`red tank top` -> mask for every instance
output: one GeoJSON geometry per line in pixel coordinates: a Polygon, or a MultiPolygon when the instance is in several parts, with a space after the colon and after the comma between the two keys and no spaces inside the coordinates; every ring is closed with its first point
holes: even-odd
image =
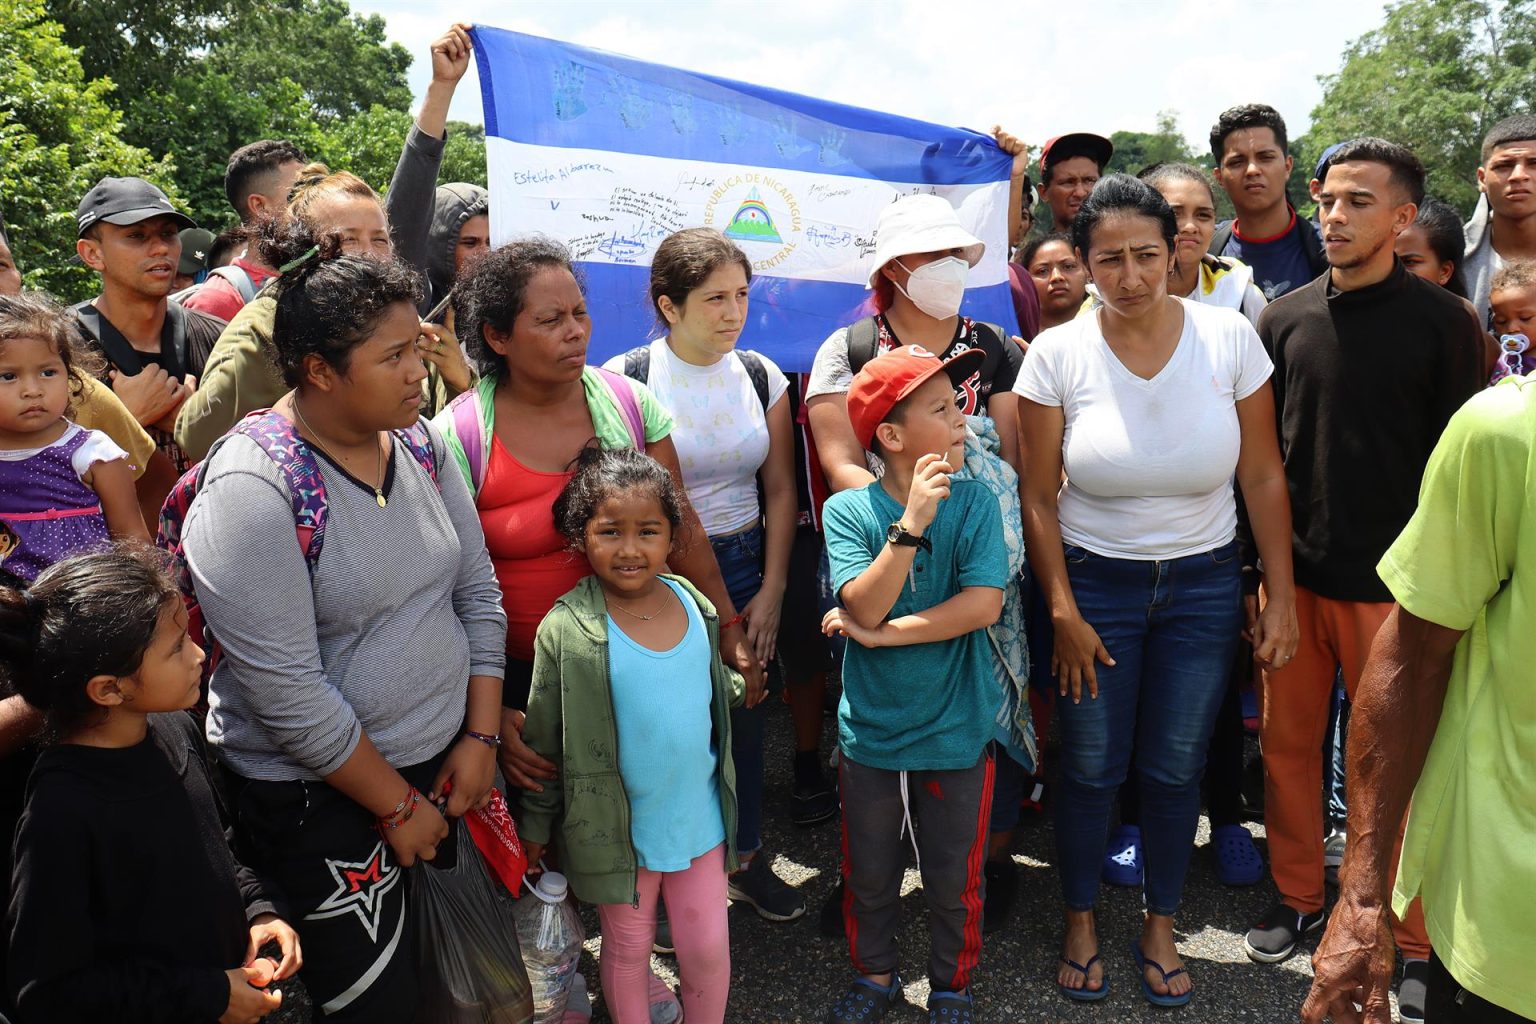
{"type": "Polygon", "coordinates": [[[560,597],[593,571],[585,557],[569,549],[568,542],[555,528],[552,505],[574,472],[545,473],[527,468],[508,452],[499,439],[493,438],[487,472],[477,502],[486,542],[501,590],[503,605],[508,620],[507,653],[512,658],[531,662],[536,628],[560,597]]]}

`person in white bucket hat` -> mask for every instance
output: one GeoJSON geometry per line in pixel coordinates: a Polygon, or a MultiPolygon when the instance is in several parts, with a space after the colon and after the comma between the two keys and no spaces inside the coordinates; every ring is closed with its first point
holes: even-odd
{"type": "Polygon", "coordinates": [[[833,332],[819,348],[806,388],[808,416],[822,465],[832,492],[863,486],[874,479],[871,466],[848,421],[845,398],[851,378],[870,358],[904,345],[917,344],[946,359],[973,348],[987,355],[979,371],[956,387],[957,402],[963,414],[991,416],[1002,441],[1004,460],[1017,469],[1016,422],[1017,398],[1008,393],[1022,363],[1023,352],[1001,327],[959,315],[970,270],[981,260],[986,244],[962,226],[953,206],[939,195],[922,194],[900,198],[882,210],[875,229],[875,255],[868,280],[873,314],[833,332]]]}
{"type": "MultiPolygon", "coordinates": [[[[968,275],[986,250],[983,242],[962,226],[954,208],[942,196],[923,194],[901,198],[883,209],[876,225],[874,262],[868,280],[873,314],[833,332],[819,348],[805,387],[807,414],[817,455],[831,492],[864,487],[873,481],[880,464],[857,440],[848,416],[846,398],[853,375],[870,359],[905,345],[917,345],[947,360],[974,348],[985,355],[978,370],[955,385],[957,404],[964,415],[990,417],[1000,441],[1000,458],[1018,471],[1017,417],[1018,397],[1010,392],[1023,364],[1024,350],[999,326],[970,319],[960,313],[968,275]]],[[[1005,922],[1016,887],[1016,874],[1009,854],[1017,814],[995,816],[989,831],[984,920],[989,931],[1005,922]]],[[[995,806],[1019,807],[1027,773],[1007,756],[997,758],[995,806]]],[[[836,934],[842,919],[830,901],[822,916],[822,930],[836,934]]],[[[822,592],[830,593],[830,578],[822,592]]]]}

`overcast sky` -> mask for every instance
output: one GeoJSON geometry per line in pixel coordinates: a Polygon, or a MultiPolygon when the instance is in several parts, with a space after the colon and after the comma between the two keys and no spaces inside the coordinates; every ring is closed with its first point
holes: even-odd
{"type": "MultiPolygon", "coordinates": [[[[1153,130],[1159,110],[1176,110],[1183,133],[1203,152],[1208,128],[1221,109],[1242,102],[1268,102],[1282,111],[1294,136],[1303,133],[1322,91],[1316,77],[1337,70],[1345,44],[1382,22],[1382,5],[1374,0],[1063,0],[1006,4],[976,0],[664,0],[351,0],[354,10],[385,15],[390,40],[402,43],[417,57],[409,78],[418,103],[431,76],[427,48],[451,21],[460,20],[559,39],[644,59],[946,124],[982,129],[999,122],[1034,145],[1065,131],[1153,130]]],[[[483,121],[474,65],[454,98],[453,119],[483,121]]]]}

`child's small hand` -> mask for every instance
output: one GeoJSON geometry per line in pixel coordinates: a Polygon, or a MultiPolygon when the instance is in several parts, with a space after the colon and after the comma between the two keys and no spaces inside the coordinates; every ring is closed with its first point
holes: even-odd
{"type": "Polygon", "coordinates": [[[951,488],[949,474],[954,471],[944,457],[938,454],[925,454],[917,460],[906,506],[902,518],[902,523],[911,534],[920,535],[935,519],[940,502],[949,496],[951,488]]]}
{"type": "Polygon", "coordinates": [[[219,1019],[219,1024],[255,1024],[279,1008],[282,997],[280,992],[269,993],[262,990],[274,980],[276,969],[270,960],[259,959],[253,965],[226,971],[230,989],[230,995],[226,1010],[219,1019]]]}
{"type": "Polygon", "coordinates": [[[825,614],[822,625],[822,631],[826,636],[842,635],[866,648],[874,648],[882,646],[880,629],[869,629],[858,624],[846,610],[836,606],[825,614]]]}
{"type": "Polygon", "coordinates": [[[540,863],[545,848],[544,844],[536,843],[523,840],[522,844],[527,860],[526,874],[532,877],[542,873],[543,869],[540,863]]]}
{"type": "Polygon", "coordinates": [[[558,778],[557,767],[524,743],[522,734],[526,718],[525,712],[505,707],[502,714],[502,743],[499,756],[501,766],[509,784],[533,792],[543,792],[545,782],[551,782],[558,778]]]}
{"type": "Polygon", "coordinates": [[[260,914],[250,922],[248,945],[244,965],[250,968],[257,962],[259,951],[270,942],[276,942],[282,955],[272,980],[281,980],[291,976],[301,968],[303,959],[298,935],[294,929],[275,914],[260,914]]]}

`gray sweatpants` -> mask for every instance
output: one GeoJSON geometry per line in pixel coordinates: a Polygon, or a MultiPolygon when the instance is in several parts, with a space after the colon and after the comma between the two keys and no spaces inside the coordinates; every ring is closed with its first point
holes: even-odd
{"type": "Polygon", "coordinates": [[[901,915],[900,888],[911,840],[902,835],[907,820],[913,821],[921,876],[930,929],[929,980],[933,990],[963,991],[978,960],[982,942],[983,876],[994,775],[993,758],[985,750],[973,766],[963,770],[898,772],[861,765],[844,756],[840,758],[845,928],[855,969],[870,976],[895,970],[899,961],[896,937],[901,915]]]}

